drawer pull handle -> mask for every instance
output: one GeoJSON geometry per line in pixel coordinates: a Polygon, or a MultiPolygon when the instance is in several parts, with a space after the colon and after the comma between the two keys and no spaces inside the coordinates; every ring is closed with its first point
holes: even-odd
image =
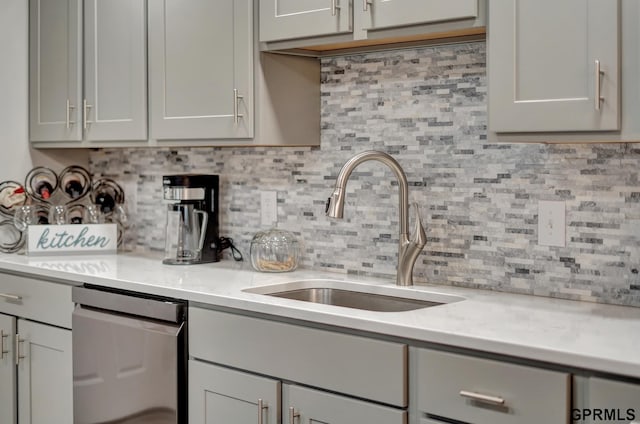
{"type": "Polygon", "coordinates": [[[88,112],[93,106],[89,104],[88,104],[86,99],[84,99],[83,102],[83,129],[86,131],[88,127],[88,124],[94,123],[92,121],[88,120],[88,112]]]}
{"type": "Polygon", "coordinates": [[[599,60],[595,60],[595,110],[600,112],[601,108],[601,102],[605,102],[605,98],[601,94],[601,81],[603,74],[604,76],[604,71],[601,71],[601,66],[599,60]]]}
{"type": "Polygon", "coordinates": [[[264,411],[267,410],[268,410],[268,406],[265,406],[264,403],[263,399],[258,399],[258,424],[263,424],[263,419],[264,411]]]}
{"type": "Polygon", "coordinates": [[[65,122],[66,129],[70,129],[70,126],[75,124],[75,121],[71,121],[71,110],[76,109],[74,108],[76,107],[71,104],[69,99],[67,99],[66,102],[66,124],[65,122]]]}
{"type": "Polygon", "coordinates": [[[3,359],[5,355],[5,354],[9,353],[9,350],[5,350],[4,339],[9,337],[9,334],[5,334],[3,330],[0,330],[0,359],[3,359]]]}
{"type": "Polygon", "coordinates": [[[373,0],[363,0],[363,10],[364,12],[368,12],[368,8],[373,5],[373,0]]]}
{"type": "Polygon", "coordinates": [[[289,410],[289,424],[294,424],[295,420],[300,417],[300,412],[296,413],[294,407],[290,407],[289,410]]]}
{"type": "Polygon", "coordinates": [[[234,115],[234,124],[237,125],[239,124],[239,120],[244,117],[244,115],[239,113],[239,102],[244,99],[244,96],[239,94],[239,93],[238,89],[233,88],[234,98],[233,102],[234,101],[233,105],[234,107],[233,111],[234,115]]]}
{"type": "Polygon", "coordinates": [[[21,296],[3,293],[0,293],[0,298],[3,298],[12,301],[18,302],[22,300],[22,298],[21,296]]]}
{"type": "Polygon", "coordinates": [[[23,359],[27,356],[23,355],[20,355],[20,345],[22,342],[23,344],[25,340],[24,339],[20,339],[20,335],[18,334],[16,334],[16,347],[15,345],[16,351],[16,365],[19,365],[20,361],[20,359],[23,359]]]}
{"type": "Polygon", "coordinates": [[[459,393],[460,396],[473,400],[483,403],[494,405],[498,405],[500,406],[505,404],[505,400],[503,398],[494,396],[486,395],[479,393],[462,390],[459,393]]]}
{"type": "Polygon", "coordinates": [[[331,12],[332,16],[336,16],[340,7],[337,2],[337,0],[331,0],[331,12]]]}

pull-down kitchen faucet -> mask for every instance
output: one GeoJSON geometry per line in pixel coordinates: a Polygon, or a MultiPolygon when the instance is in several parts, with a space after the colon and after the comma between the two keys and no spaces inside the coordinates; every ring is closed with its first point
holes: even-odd
{"type": "Polygon", "coordinates": [[[344,164],[338,175],[335,188],[332,194],[327,200],[326,211],[327,216],[334,218],[343,218],[346,184],[352,172],[359,164],[371,160],[375,160],[386,164],[395,174],[398,180],[399,190],[399,243],[398,250],[397,285],[402,286],[413,285],[412,275],[415,262],[426,242],[426,235],[424,231],[416,203],[414,206],[416,219],[415,240],[411,240],[408,229],[409,218],[408,213],[408,186],[405,173],[397,161],[385,152],[371,150],[355,155],[344,164]]]}

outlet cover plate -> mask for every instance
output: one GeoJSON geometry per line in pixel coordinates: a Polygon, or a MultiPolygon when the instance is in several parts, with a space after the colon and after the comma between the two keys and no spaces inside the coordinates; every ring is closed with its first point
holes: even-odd
{"type": "Polygon", "coordinates": [[[277,223],[277,191],[263,191],[260,193],[261,197],[261,204],[260,208],[261,214],[261,224],[263,227],[272,226],[277,223]]]}
{"type": "Polygon", "coordinates": [[[540,200],[538,204],[538,245],[549,246],[566,247],[566,206],[564,201],[546,201],[540,200]]]}

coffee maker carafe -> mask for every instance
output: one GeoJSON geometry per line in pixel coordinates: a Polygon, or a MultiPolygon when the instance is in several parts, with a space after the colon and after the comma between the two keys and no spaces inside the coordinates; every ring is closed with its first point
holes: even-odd
{"type": "Polygon", "coordinates": [[[163,263],[168,264],[195,264],[219,261],[218,206],[218,197],[219,179],[217,175],[191,174],[183,175],[172,175],[163,177],[163,197],[167,203],[165,241],[165,255],[163,263]]]}

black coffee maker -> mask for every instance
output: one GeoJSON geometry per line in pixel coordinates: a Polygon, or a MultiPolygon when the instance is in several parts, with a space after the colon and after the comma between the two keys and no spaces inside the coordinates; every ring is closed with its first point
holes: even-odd
{"type": "Polygon", "coordinates": [[[162,263],[169,264],[195,264],[219,261],[219,240],[218,199],[219,179],[218,175],[193,174],[163,176],[163,197],[167,205],[167,213],[165,237],[165,257],[162,263]]]}

